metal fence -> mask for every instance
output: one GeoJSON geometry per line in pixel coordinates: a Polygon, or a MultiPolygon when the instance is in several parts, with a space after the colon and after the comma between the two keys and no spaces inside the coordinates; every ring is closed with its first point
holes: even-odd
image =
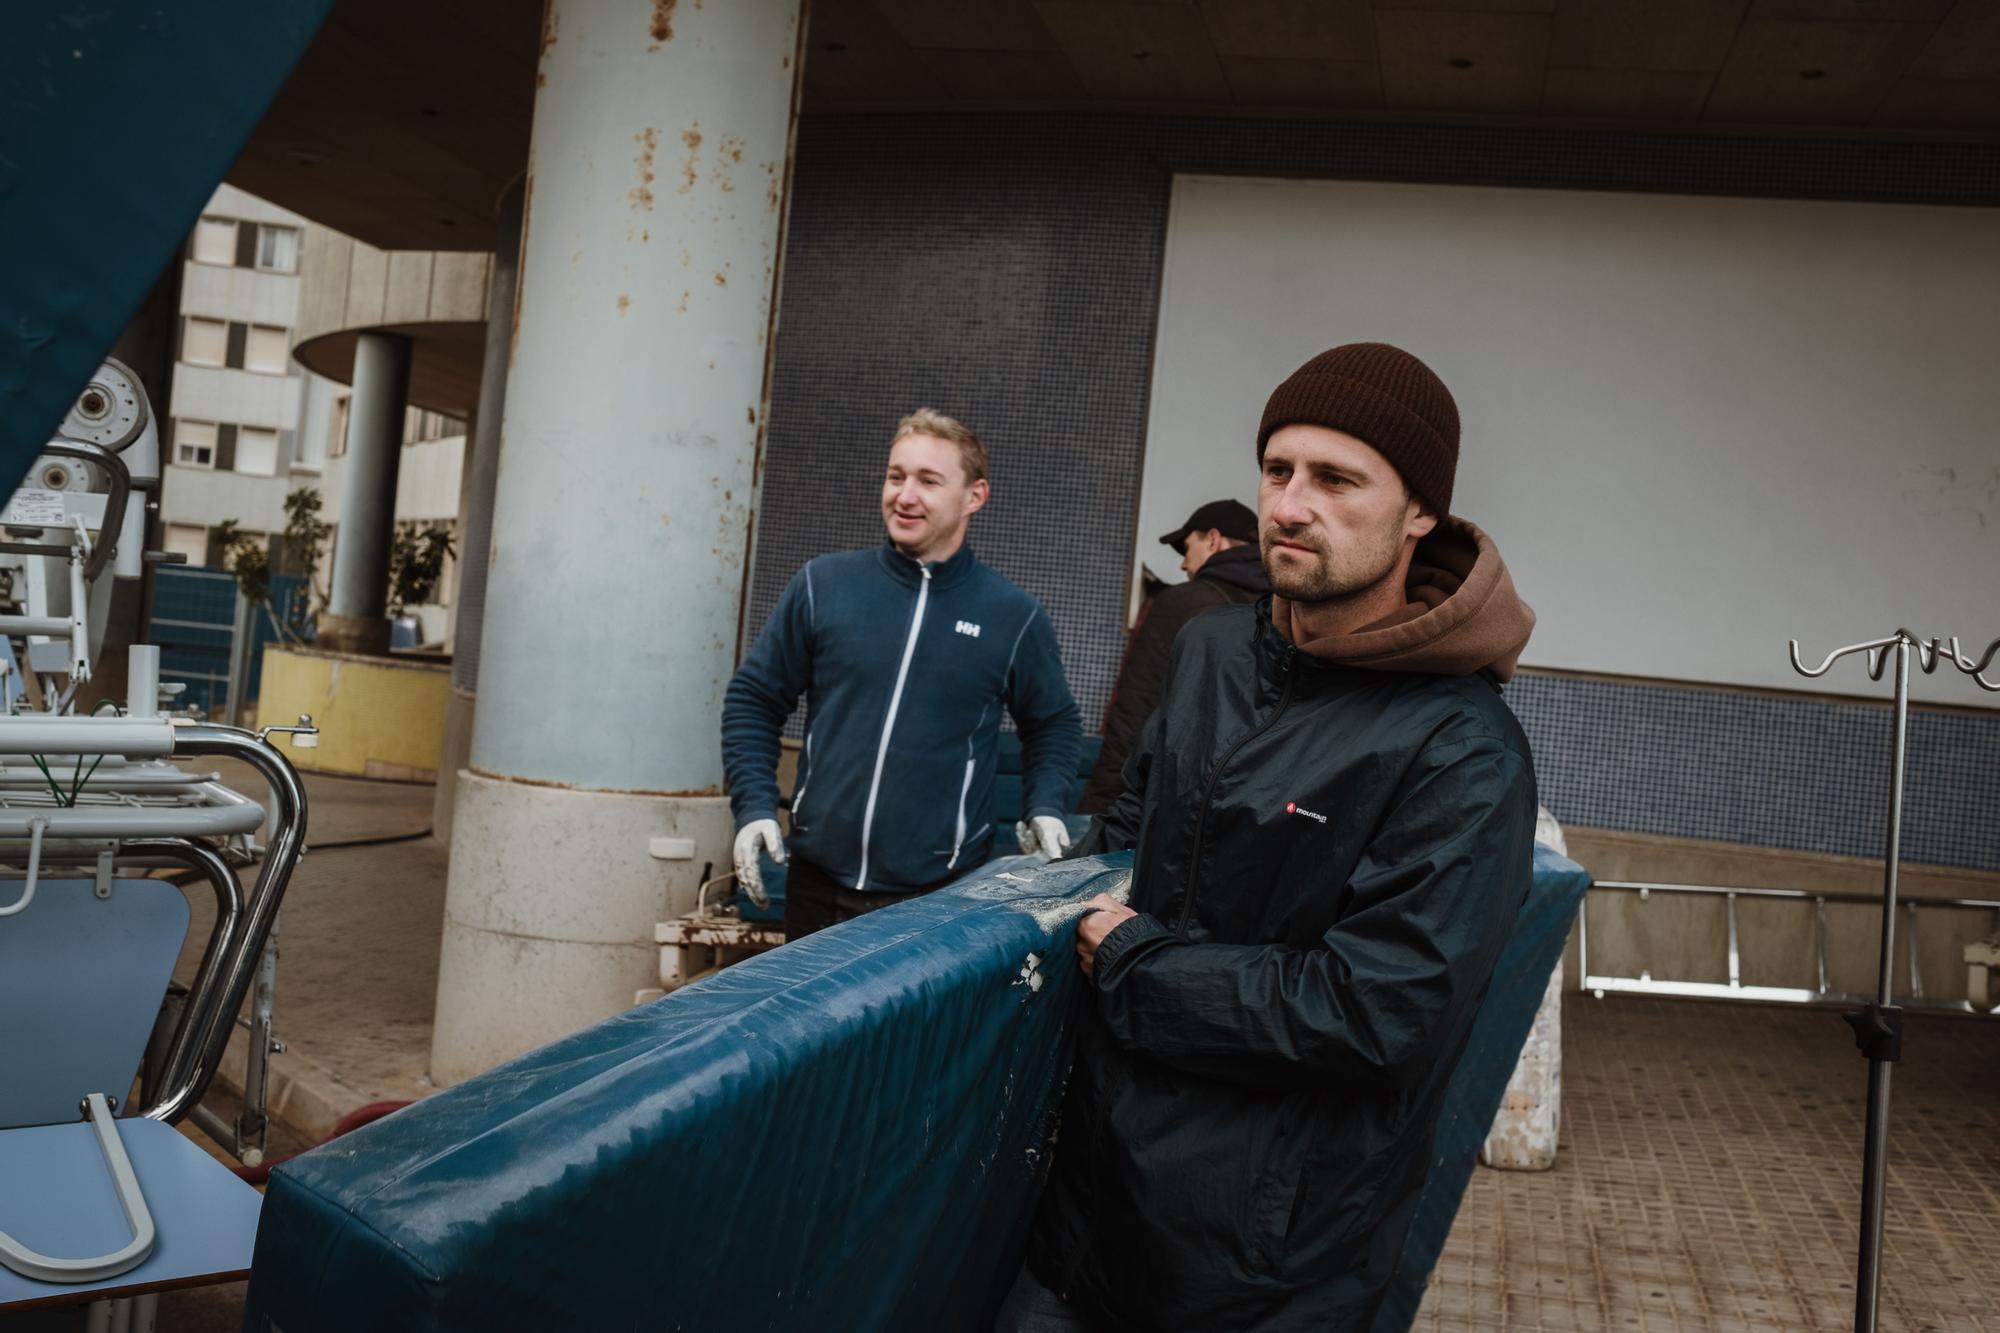
{"type": "MultiPolygon", "coordinates": [[[[210,718],[233,720],[230,710],[238,703],[256,699],[260,688],[262,649],[281,637],[269,610],[242,604],[233,576],[224,570],[208,567],[164,566],[158,569],[151,638],[161,649],[160,679],[188,686],[182,702],[198,704],[210,718]],[[239,633],[248,635],[240,701],[230,699],[230,668],[239,633]]],[[[271,604],[288,616],[303,604],[304,575],[274,575],[271,579],[271,604]]],[[[305,618],[293,615],[294,624],[305,618]]]]}

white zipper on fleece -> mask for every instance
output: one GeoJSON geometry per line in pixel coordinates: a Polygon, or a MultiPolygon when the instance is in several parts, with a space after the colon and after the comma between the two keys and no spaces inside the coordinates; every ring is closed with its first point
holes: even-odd
{"type": "Polygon", "coordinates": [[[932,572],[928,565],[920,565],[922,581],[905,646],[878,746],[878,753],[865,808],[861,841],[861,863],[853,889],[860,891],[866,884],[872,824],[890,740],[907,676],[921,628],[932,572]]]}
{"type": "Polygon", "coordinates": [[[954,869],[959,858],[966,836],[966,808],[970,787],[975,771],[975,759],[970,757],[966,762],[960,800],[958,805],[955,829],[955,841],[951,856],[946,870],[954,869]]]}
{"type": "Polygon", "coordinates": [[[797,820],[811,776],[810,763],[810,754],[811,732],[807,731],[804,741],[801,768],[805,775],[805,780],[801,782],[794,794],[791,809],[792,819],[797,820]]]}

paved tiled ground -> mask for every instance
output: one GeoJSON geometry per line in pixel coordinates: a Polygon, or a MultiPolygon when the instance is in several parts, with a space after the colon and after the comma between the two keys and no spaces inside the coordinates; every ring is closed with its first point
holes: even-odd
{"type": "MultiPolygon", "coordinates": [[[[1417,1325],[1420,1330],[1606,1330],[1645,1333],[1850,1329],[1865,1066],[1838,1017],[1825,1011],[1566,995],[1563,1124],[1558,1168],[1540,1175],[1476,1170],[1417,1325]]],[[[359,1102],[408,1092],[426,1064],[441,914],[444,853],[431,841],[335,848],[333,841],[421,830],[428,818],[429,789],[312,778],[314,842],[287,907],[277,1010],[296,1057],[327,1070],[359,1102]]],[[[2000,1022],[1913,1018],[1895,1083],[1882,1329],[1887,1333],[2000,1329],[2000,1022]]],[[[161,1329],[218,1333],[240,1325],[241,1285],[162,1297],[161,1329]]]]}
{"type": "MultiPolygon", "coordinates": [[[[1851,1329],[1866,1065],[1837,1016],[1823,1011],[1566,995],[1563,1119],[1558,1167],[1546,1175],[1476,1171],[1416,1327],[1427,1330],[1550,1329],[1769,1331],[1851,1329]]],[[[1894,1079],[1881,1328],[1887,1331],[2000,1329],[2000,1022],[1913,1018],[1894,1079]]]]}

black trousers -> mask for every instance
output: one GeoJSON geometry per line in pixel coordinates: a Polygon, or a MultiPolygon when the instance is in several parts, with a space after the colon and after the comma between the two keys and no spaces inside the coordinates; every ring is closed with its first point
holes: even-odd
{"type": "Polygon", "coordinates": [[[928,893],[929,888],[906,892],[857,891],[837,880],[812,863],[793,857],[787,867],[785,891],[784,924],[788,941],[794,941],[819,930],[928,893]]]}

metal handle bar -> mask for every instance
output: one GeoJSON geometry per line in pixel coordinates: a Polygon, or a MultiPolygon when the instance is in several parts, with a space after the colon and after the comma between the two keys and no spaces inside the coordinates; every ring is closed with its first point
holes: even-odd
{"type": "Polygon", "coordinates": [[[147,1259],[156,1241],[156,1228],[104,1094],[96,1091],[85,1095],[82,1108],[93,1130],[133,1236],[128,1243],[112,1253],[83,1260],[45,1256],[27,1247],[0,1231],[0,1264],[33,1280],[71,1284],[98,1281],[127,1272],[147,1259]]]}
{"type": "Polygon", "coordinates": [[[0,716],[0,756],[11,757],[62,755],[118,755],[138,759],[166,759],[176,753],[176,727],[166,718],[86,717],[25,714],[0,716]]]}
{"type": "Polygon", "coordinates": [[[42,825],[50,839],[165,837],[229,837],[254,833],[264,822],[264,810],[258,803],[239,796],[235,802],[198,806],[58,806],[0,809],[0,843],[29,837],[34,825],[42,825]]]}
{"type": "Polygon", "coordinates": [[[43,836],[48,822],[38,817],[29,820],[29,836],[30,840],[25,885],[17,900],[0,910],[0,917],[16,915],[25,910],[32,902],[36,892],[40,868],[43,836]]]}
{"type": "Polygon", "coordinates": [[[243,729],[213,725],[174,727],[175,750],[186,755],[233,756],[255,768],[271,790],[275,828],[255,886],[249,897],[244,929],[223,965],[218,1002],[195,1019],[196,1031],[187,1038],[189,1055],[162,1099],[143,1113],[150,1119],[176,1121],[197,1099],[223,1058],[236,1014],[244,1002],[296,865],[304,853],[308,812],[306,794],[295,769],[279,750],[243,729]]]}
{"type": "Polygon", "coordinates": [[[244,894],[234,871],[213,848],[201,843],[176,839],[132,840],[121,846],[119,854],[170,859],[193,869],[208,881],[216,896],[217,919],[164,1056],[155,1087],[146,1088],[152,1101],[143,1114],[170,1122],[179,1121],[205,1091],[214,1071],[203,1071],[197,1056],[197,1038],[218,1008],[228,960],[240,949],[244,918],[244,894]],[[191,1087],[193,1093],[174,1105],[160,1090],[180,1090],[191,1087]]]}

